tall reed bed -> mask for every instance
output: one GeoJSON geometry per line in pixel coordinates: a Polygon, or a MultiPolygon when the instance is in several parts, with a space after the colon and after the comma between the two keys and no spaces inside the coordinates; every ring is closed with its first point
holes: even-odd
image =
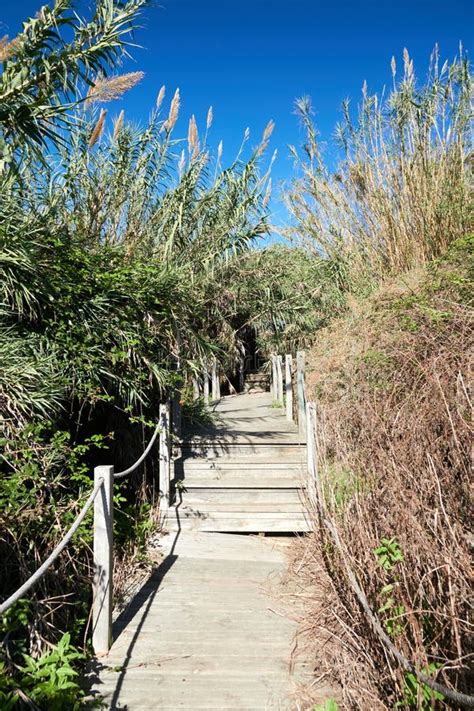
{"type": "Polygon", "coordinates": [[[301,151],[291,148],[299,174],[287,195],[286,202],[293,219],[289,233],[303,240],[309,248],[338,264],[344,290],[364,291],[388,274],[399,273],[418,263],[423,263],[443,252],[452,241],[464,234],[472,223],[472,107],[471,102],[473,81],[468,60],[462,48],[454,61],[441,64],[437,46],[432,53],[426,82],[421,85],[416,76],[408,51],[404,49],[402,69],[399,73],[396,60],[392,59],[392,89],[378,94],[371,94],[365,82],[357,112],[352,111],[349,101],[343,102],[342,121],[336,128],[336,141],[341,159],[336,171],[328,168],[312,117],[311,100],[306,96],[297,101],[296,110],[306,132],[306,141],[301,151]]]}

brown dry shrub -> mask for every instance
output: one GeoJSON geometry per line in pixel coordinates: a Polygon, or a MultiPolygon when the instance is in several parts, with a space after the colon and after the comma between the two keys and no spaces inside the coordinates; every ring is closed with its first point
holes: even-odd
{"type": "MultiPolygon", "coordinates": [[[[317,401],[319,415],[320,467],[328,512],[335,521],[354,570],[371,604],[400,651],[421,670],[431,664],[430,674],[444,685],[463,691],[469,691],[469,669],[473,651],[469,634],[471,566],[470,551],[470,449],[472,437],[469,384],[473,334],[469,295],[473,265],[472,238],[456,242],[446,259],[383,288],[360,308],[322,333],[309,358],[308,399],[317,401]],[[395,538],[404,558],[385,571],[374,552],[384,538],[395,538]],[[379,611],[391,596],[393,602],[387,610],[379,611]],[[381,590],[388,584],[395,586],[389,594],[381,590]]],[[[306,620],[306,640],[313,644],[316,673],[330,672],[333,681],[340,683],[344,708],[367,709],[392,708],[403,698],[405,708],[447,708],[442,701],[423,702],[421,688],[415,701],[404,692],[404,674],[384,650],[356,600],[330,539],[317,529],[305,541],[306,550],[296,555],[297,573],[307,590],[318,590],[320,580],[327,590],[322,604],[320,592],[308,597],[306,620]]]]}

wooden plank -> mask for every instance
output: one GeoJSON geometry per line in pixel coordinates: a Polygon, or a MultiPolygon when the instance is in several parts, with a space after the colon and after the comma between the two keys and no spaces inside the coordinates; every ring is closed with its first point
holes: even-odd
{"type": "Polygon", "coordinates": [[[230,501],[234,504],[254,504],[261,503],[270,504],[301,503],[301,495],[299,491],[296,487],[291,489],[241,489],[227,489],[223,488],[215,489],[197,489],[193,487],[187,491],[185,499],[186,506],[197,506],[200,504],[206,504],[226,503],[230,501]]]}
{"type": "Polygon", "coordinates": [[[102,479],[102,485],[99,492],[94,501],[93,544],[94,575],[93,579],[92,630],[92,638],[94,653],[99,656],[106,654],[110,648],[112,640],[113,579],[113,498],[114,466],[99,466],[94,469],[94,482],[96,486],[102,479]]]}
{"type": "Polygon", "coordinates": [[[212,516],[219,515],[226,513],[238,513],[243,516],[247,514],[260,513],[273,513],[278,514],[283,513],[303,513],[304,509],[300,501],[293,502],[287,501],[276,502],[272,501],[265,503],[261,502],[253,503],[243,502],[239,501],[235,502],[224,502],[220,501],[206,502],[190,502],[186,496],[186,505],[182,505],[179,510],[182,515],[189,512],[204,513],[212,516]]]}
{"type": "MultiPolygon", "coordinates": [[[[310,522],[305,521],[303,517],[278,519],[264,518],[238,519],[236,520],[227,518],[221,519],[208,518],[202,519],[201,518],[182,518],[179,522],[179,527],[184,530],[196,530],[214,532],[230,532],[230,531],[243,533],[264,531],[270,533],[306,532],[311,530],[310,522]]],[[[169,530],[176,530],[177,522],[170,522],[168,526],[169,530]]]]}
{"type": "Polygon", "coordinates": [[[297,354],[297,401],[298,423],[299,432],[301,437],[304,438],[306,434],[306,411],[305,388],[305,352],[300,350],[297,354]]]}
{"type": "MultiPolygon", "coordinates": [[[[252,480],[245,480],[245,486],[243,486],[242,479],[226,479],[215,477],[217,478],[200,479],[198,488],[202,489],[206,488],[211,489],[221,489],[225,487],[230,490],[242,491],[243,490],[254,491],[255,489],[265,491],[271,491],[275,489],[292,489],[297,490],[305,488],[306,482],[299,479],[286,477],[267,479],[264,478],[252,480]]],[[[184,484],[188,491],[191,491],[193,485],[185,479],[184,484]]]]}
{"type": "Polygon", "coordinates": [[[159,466],[160,486],[161,499],[160,504],[160,508],[165,513],[169,505],[171,464],[170,421],[170,407],[169,402],[160,404],[159,408],[160,426],[159,442],[160,462],[159,466]]]}
{"type": "Polygon", "coordinates": [[[285,400],[286,418],[289,422],[293,422],[293,398],[292,375],[292,357],[289,353],[285,357],[285,400]]]}

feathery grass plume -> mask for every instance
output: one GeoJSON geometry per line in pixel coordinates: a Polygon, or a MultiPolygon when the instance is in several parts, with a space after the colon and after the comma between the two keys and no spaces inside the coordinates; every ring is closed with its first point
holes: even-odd
{"type": "Polygon", "coordinates": [[[248,126],[245,130],[244,135],[244,139],[242,140],[247,141],[249,139],[250,135],[250,129],[248,126]]]}
{"type": "Polygon", "coordinates": [[[222,157],[223,153],[223,143],[222,139],[219,143],[217,153],[217,163],[219,163],[222,157]]]}
{"type": "Polygon", "coordinates": [[[213,118],[213,108],[214,107],[210,106],[208,111],[206,125],[207,130],[209,130],[212,124],[213,118]]]}
{"type": "Polygon", "coordinates": [[[178,118],[180,106],[180,92],[179,88],[177,88],[171,102],[168,118],[163,124],[162,130],[171,133],[175,125],[178,118]]]}
{"type": "Polygon", "coordinates": [[[88,144],[88,150],[91,150],[100,138],[103,132],[107,110],[102,109],[100,113],[99,118],[91,134],[88,144]]]}
{"type": "Polygon", "coordinates": [[[189,154],[193,157],[195,157],[199,151],[199,142],[197,126],[194,114],[189,121],[188,136],[188,148],[189,154]]]}
{"type": "Polygon", "coordinates": [[[269,166],[266,172],[260,180],[258,184],[258,189],[261,190],[270,176],[272,167],[275,160],[278,152],[276,148],[272,155],[272,157],[270,161],[269,166]]]}
{"type": "Polygon", "coordinates": [[[141,81],[144,75],[143,71],[137,71],[123,74],[111,77],[98,76],[94,83],[89,89],[85,103],[88,106],[93,103],[105,103],[119,98],[127,91],[134,87],[137,83],[141,81]]]}
{"type": "Polygon", "coordinates": [[[162,85],[158,94],[156,102],[156,109],[158,110],[160,109],[162,104],[165,97],[166,89],[165,85],[162,85]]]}
{"type": "Polygon", "coordinates": [[[0,62],[4,62],[11,58],[15,54],[18,49],[20,45],[21,41],[19,37],[9,40],[8,35],[4,35],[0,40],[0,62]]]}
{"type": "Polygon", "coordinates": [[[271,196],[272,186],[272,180],[271,177],[268,181],[267,187],[265,193],[262,204],[262,209],[266,209],[267,206],[271,196]]]}
{"type": "Polygon", "coordinates": [[[268,146],[268,141],[263,141],[259,146],[256,152],[256,156],[258,157],[263,154],[266,149],[268,146]]]}
{"type": "Polygon", "coordinates": [[[268,141],[272,134],[275,126],[273,120],[270,120],[267,124],[264,131],[263,136],[262,142],[264,143],[268,141]]]}
{"type": "Polygon", "coordinates": [[[124,119],[124,110],[121,110],[121,111],[118,117],[115,122],[114,127],[113,136],[114,140],[116,140],[122,128],[124,119]]]}

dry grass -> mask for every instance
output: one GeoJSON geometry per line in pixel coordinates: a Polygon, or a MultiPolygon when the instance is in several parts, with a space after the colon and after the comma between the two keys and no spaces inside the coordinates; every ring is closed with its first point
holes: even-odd
{"type": "MultiPolygon", "coordinates": [[[[470,528],[471,404],[469,396],[470,355],[473,343],[472,315],[468,302],[472,239],[454,247],[448,264],[410,275],[403,283],[392,284],[364,303],[363,314],[357,311],[322,334],[310,358],[309,396],[318,402],[321,467],[327,506],[348,552],[352,566],[371,604],[400,651],[421,670],[431,664],[430,675],[447,686],[468,691],[472,653],[470,528]],[[384,571],[374,552],[383,539],[395,537],[404,559],[384,571]],[[394,585],[390,593],[382,591],[385,585],[394,585]],[[394,601],[383,610],[390,597],[394,601]]],[[[314,647],[315,673],[328,672],[341,688],[343,709],[393,708],[402,698],[402,708],[445,708],[443,701],[423,701],[420,687],[416,700],[406,692],[404,675],[376,639],[349,586],[337,552],[320,530],[306,540],[304,551],[296,553],[295,561],[304,591],[313,591],[307,603],[306,638],[314,647]]]]}

